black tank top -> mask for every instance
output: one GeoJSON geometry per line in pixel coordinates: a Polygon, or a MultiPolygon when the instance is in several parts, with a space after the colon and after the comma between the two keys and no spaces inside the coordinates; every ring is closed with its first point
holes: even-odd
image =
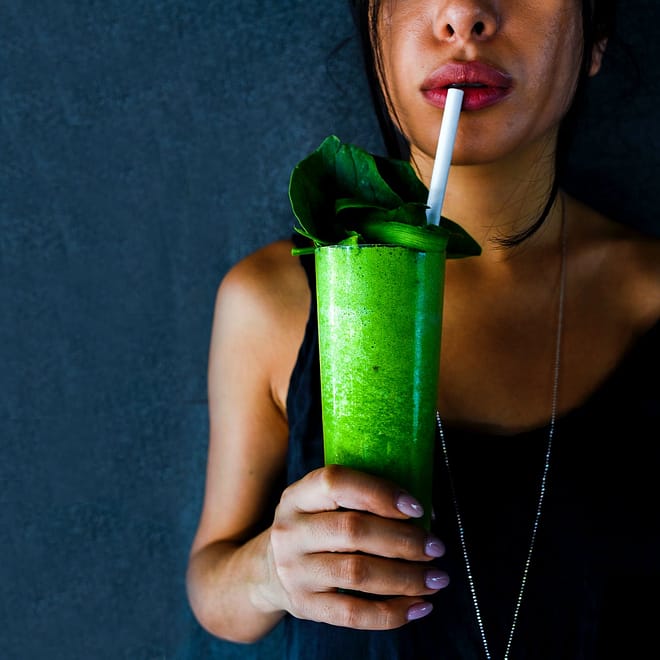
{"type": "MultiPolygon", "coordinates": [[[[509,658],[541,660],[654,657],[660,653],[654,631],[660,612],[657,596],[660,585],[660,479],[660,404],[659,369],[660,323],[636,342],[609,378],[579,407],[558,419],[544,508],[530,572],[509,658]]],[[[549,428],[502,437],[447,428],[445,434],[478,596],[492,658],[503,658],[535,514],[549,428]]],[[[467,581],[451,493],[441,453],[436,451],[434,482],[434,532],[447,544],[447,554],[433,563],[450,573],[451,584],[431,598],[435,608],[430,616],[393,631],[377,632],[357,631],[285,617],[283,657],[291,659],[334,660],[363,660],[440,658],[444,660],[483,660],[484,654],[467,581]]],[[[301,257],[313,297],[305,335],[291,379],[287,402],[290,430],[287,478],[289,484],[323,464],[323,454],[315,295],[314,259],[312,255],[301,257]]]]}

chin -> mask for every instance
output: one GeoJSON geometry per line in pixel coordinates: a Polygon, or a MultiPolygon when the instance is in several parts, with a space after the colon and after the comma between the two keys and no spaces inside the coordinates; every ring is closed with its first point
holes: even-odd
{"type": "Polygon", "coordinates": [[[452,161],[452,165],[461,167],[489,165],[494,164],[501,161],[506,156],[503,154],[495,154],[484,152],[484,150],[465,150],[458,153],[455,152],[452,161]]]}
{"type": "Polygon", "coordinates": [[[493,164],[505,159],[512,153],[507,149],[500,148],[482,143],[475,143],[472,139],[468,145],[463,145],[457,140],[452,158],[452,166],[476,166],[493,164]]]}

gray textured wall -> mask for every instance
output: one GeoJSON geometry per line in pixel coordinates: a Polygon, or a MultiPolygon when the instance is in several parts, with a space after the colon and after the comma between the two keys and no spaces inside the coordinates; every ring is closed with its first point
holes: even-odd
{"type": "MultiPolygon", "coordinates": [[[[1,658],[170,658],[183,653],[191,625],[184,594],[185,562],[201,500],[207,439],[206,362],[215,290],[223,274],[237,260],[260,245],[291,233],[287,188],[290,168],[332,131],[359,143],[378,145],[361,78],[355,42],[333,52],[353,31],[346,5],[293,0],[204,2],[125,0],[0,2],[0,331],[0,415],[2,450],[0,473],[2,571],[0,653],[1,658]]],[[[191,645],[190,657],[200,657],[202,640],[191,645]]]]}
{"type": "MultiPolygon", "coordinates": [[[[373,150],[380,150],[354,42],[334,51],[353,31],[344,1],[272,0],[181,1],[131,0],[78,1],[6,0],[0,4],[0,406],[0,617],[0,657],[11,659],[136,659],[241,657],[242,648],[214,642],[194,625],[185,600],[183,571],[202,496],[206,442],[206,360],[215,289],[232,263],[259,246],[289,233],[291,225],[286,192],[290,168],[331,132],[373,150]]],[[[656,2],[635,0],[621,30],[641,54],[643,86],[628,102],[612,91],[631,77],[624,64],[612,64],[596,86],[590,119],[579,143],[568,185],[599,206],[657,233],[655,200],[658,171],[658,66],[658,41],[650,30],[659,17],[656,2]]],[[[276,637],[250,652],[268,658],[276,637]]]]}

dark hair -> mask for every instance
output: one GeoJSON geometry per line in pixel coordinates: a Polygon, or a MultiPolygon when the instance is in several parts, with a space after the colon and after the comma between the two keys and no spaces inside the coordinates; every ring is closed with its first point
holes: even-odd
{"type": "MultiPolygon", "coordinates": [[[[558,190],[558,173],[564,165],[577,118],[584,104],[587,84],[592,63],[593,48],[597,43],[612,36],[614,32],[617,0],[582,0],[582,19],[583,49],[582,60],[574,97],[560,128],[556,156],[555,179],[545,207],[538,219],[521,233],[511,237],[504,237],[498,241],[502,246],[509,247],[518,244],[533,234],[541,227],[552,207],[558,190]]],[[[382,75],[382,65],[377,48],[378,38],[377,29],[381,0],[349,0],[361,42],[363,57],[373,103],[387,153],[390,157],[406,159],[409,157],[409,146],[406,139],[397,128],[388,110],[387,91],[382,89],[380,82],[382,75]]]]}

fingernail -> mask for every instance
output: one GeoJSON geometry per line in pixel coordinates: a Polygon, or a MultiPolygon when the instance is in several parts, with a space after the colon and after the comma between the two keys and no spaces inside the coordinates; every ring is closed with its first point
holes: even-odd
{"type": "Polygon", "coordinates": [[[413,518],[421,518],[424,514],[424,510],[421,504],[408,493],[400,493],[396,500],[396,506],[399,511],[413,518]]]}
{"type": "Polygon", "coordinates": [[[425,583],[428,589],[441,589],[446,587],[449,583],[449,576],[445,573],[441,571],[431,570],[426,572],[425,579],[425,583]]]}
{"type": "Polygon", "coordinates": [[[416,620],[424,617],[428,615],[433,609],[433,604],[426,602],[422,602],[414,605],[408,610],[407,615],[407,620],[410,621],[416,620]]]}
{"type": "Polygon", "coordinates": [[[437,537],[430,535],[427,539],[425,546],[425,555],[436,558],[443,556],[445,553],[445,547],[443,543],[437,537]]]}

